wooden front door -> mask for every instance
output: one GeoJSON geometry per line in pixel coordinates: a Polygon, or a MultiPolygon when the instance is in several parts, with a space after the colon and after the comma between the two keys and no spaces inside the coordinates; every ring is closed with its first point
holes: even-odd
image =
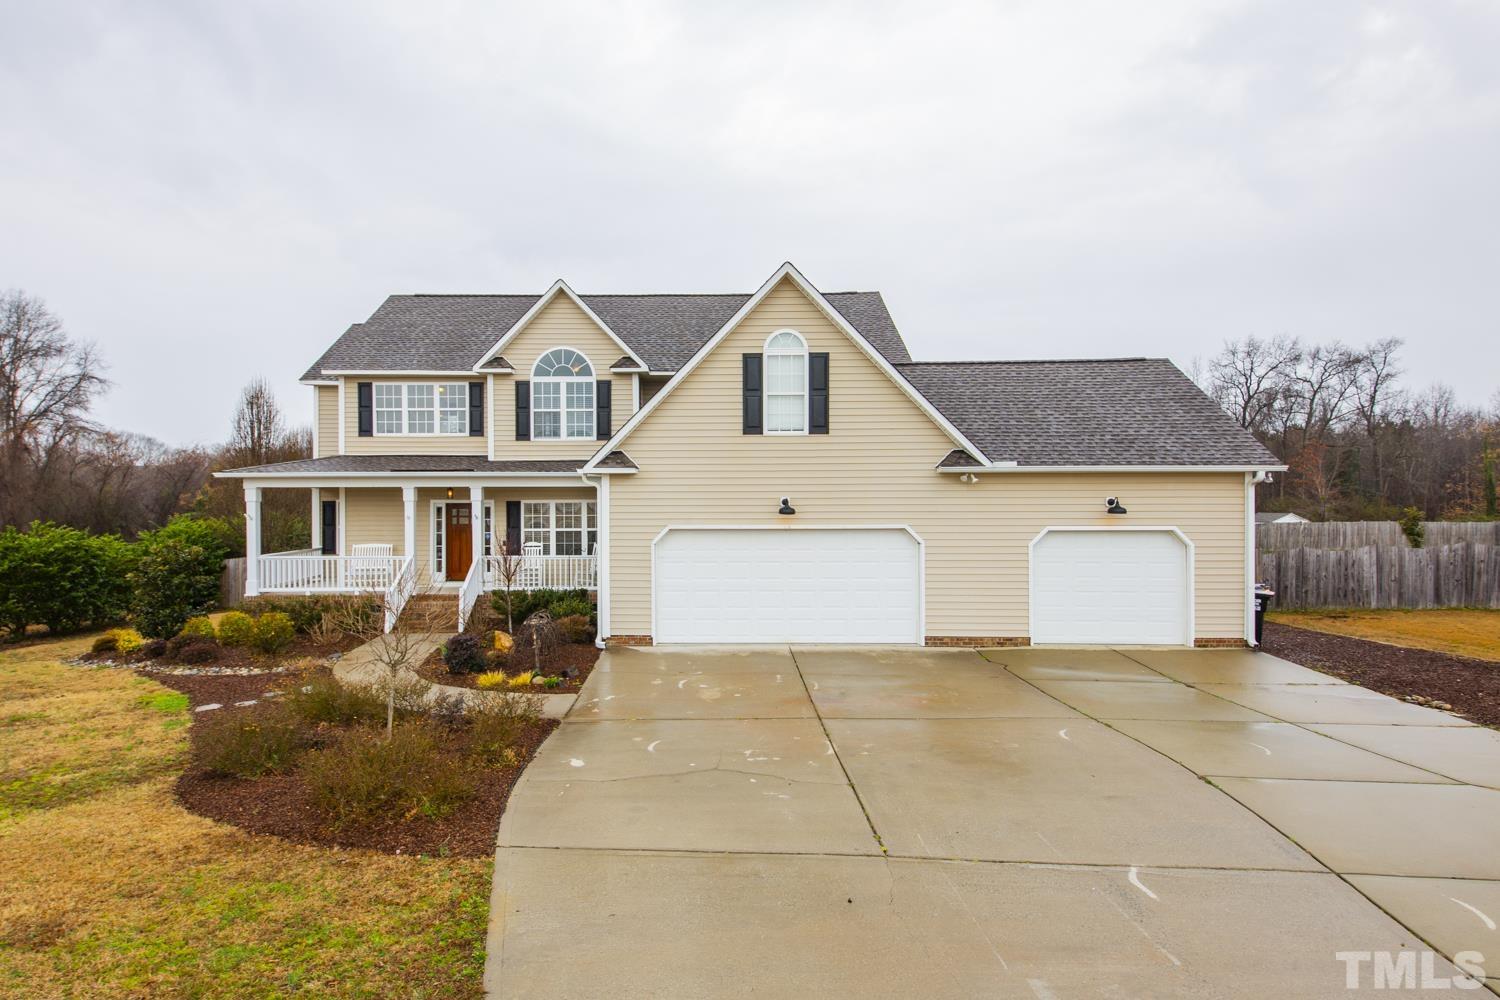
{"type": "Polygon", "coordinates": [[[448,503],[446,507],[445,526],[446,579],[450,581],[463,581],[467,574],[472,560],[471,504],[448,503]]]}

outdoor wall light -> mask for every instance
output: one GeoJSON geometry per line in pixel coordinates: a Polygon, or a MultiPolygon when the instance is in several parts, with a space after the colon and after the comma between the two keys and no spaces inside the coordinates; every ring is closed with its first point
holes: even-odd
{"type": "Polygon", "coordinates": [[[979,477],[975,474],[971,473],[965,473],[960,476],[960,482],[968,484],[978,483],[979,477]]]}
{"type": "Polygon", "coordinates": [[[454,491],[452,487],[448,487],[446,491],[446,498],[451,500],[454,495],[454,491]]]}
{"type": "Polygon", "coordinates": [[[1128,512],[1120,503],[1118,498],[1113,496],[1106,499],[1107,513],[1122,515],[1128,512]]]}
{"type": "Polygon", "coordinates": [[[791,505],[788,497],[783,497],[780,501],[780,507],[778,511],[778,515],[796,515],[796,510],[791,505]]]}

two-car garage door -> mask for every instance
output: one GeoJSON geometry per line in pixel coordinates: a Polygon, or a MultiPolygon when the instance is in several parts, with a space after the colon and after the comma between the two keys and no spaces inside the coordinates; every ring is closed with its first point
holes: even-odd
{"type": "Polygon", "coordinates": [[[661,643],[921,643],[921,551],[914,535],[902,528],[821,529],[673,528],[656,541],[654,558],[655,638],[661,643]]]}

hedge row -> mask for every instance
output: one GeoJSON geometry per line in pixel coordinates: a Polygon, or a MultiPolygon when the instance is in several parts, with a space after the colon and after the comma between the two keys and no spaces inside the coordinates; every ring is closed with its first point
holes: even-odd
{"type": "Polygon", "coordinates": [[[70,527],[34,521],[24,532],[11,526],[0,531],[0,625],[10,637],[20,637],[28,626],[43,625],[54,635],[129,620],[144,636],[163,638],[177,635],[189,617],[206,612],[217,604],[222,565],[232,543],[232,526],[219,519],[178,514],[159,530],[142,533],[133,544],[112,535],[95,535],[70,527]]]}

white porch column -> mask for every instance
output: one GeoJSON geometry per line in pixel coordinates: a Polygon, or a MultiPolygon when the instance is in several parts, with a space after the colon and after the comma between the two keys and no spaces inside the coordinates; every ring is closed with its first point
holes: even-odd
{"type": "Polygon", "coordinates": [[[244,487],[245,507],[246,553],[246,572],[245,597],[256,596],[260,593],[259,568],[259,558],[261,554],[260,515],[260,487],[246,483],[244,487]]]}
{"type": "Polygon", "coordinates": [[[484,501],[484,487],[477,485],[470,485],[469,490],[471,513],[470,521],[471,529],[471,545],[472,559],[481,563],[481,574],[485,571],[483,543],[484,501]]]}
{"type": "Polygon", "coordinates": [[[403,510],[403,555],[407,557],[415,557],[415,514],[416,488],[412,486],[402,486],[403,510]]]}

